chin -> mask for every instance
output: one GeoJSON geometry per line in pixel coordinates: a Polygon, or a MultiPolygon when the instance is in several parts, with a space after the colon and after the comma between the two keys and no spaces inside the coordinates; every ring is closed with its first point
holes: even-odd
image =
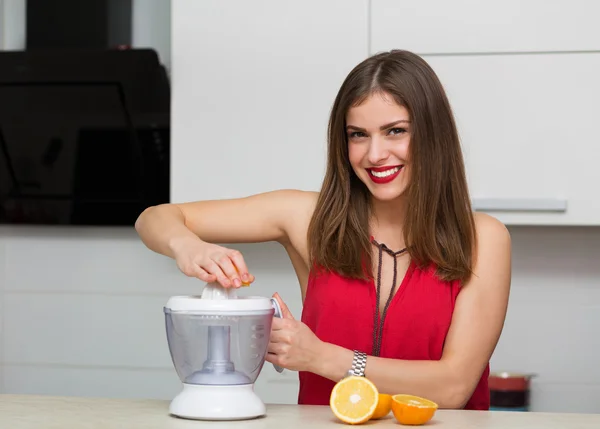
{"type": "Polygon", "coordinates": [[[390,187],[386,189],[377,189],[369,188],[372,198],[378,201],[387,202],[395,201],[402,197],[406,194],[406,187],[390,187]]]}
{"type": "Polygon", "coordinates": [[[397,200],[404,196],[404,192],[394,193],[384,193],[378,192],[376,193],[371,193],[373,199],[383,202],[392,202],[397,200]]]}

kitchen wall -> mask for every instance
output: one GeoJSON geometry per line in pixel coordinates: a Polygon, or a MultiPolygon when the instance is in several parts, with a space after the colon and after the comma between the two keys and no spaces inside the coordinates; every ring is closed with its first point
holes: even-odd
{"type": "MultiPolygon", "coordinates": [[[[199,291],[200,283],[182,276],[171,261],[147,251],[140,243],[132,229],[83,229],[0,227],[0,309],[1,391],[5,393],[32,393],[98,396],[171,398],[180,386],[170,363],[164,333],[162,306],[170,295],[199,291]]],[[[503,335],[492,360],[492,369],[535,372],[540,375],[533,382],[532,410],[580,412],[600,412],[600,371],[597,364],[600,353],[600,265],[598,259],[600,244],[600,228],[511,228],[514,246],[514,270],[511,303],[503,335]]],[[[296,315],[300,314],[299,293],[289,262],[278,245],[239,246],[258,276],[251,293],[270,296],[275,290],[280,292],[296,315]]],[[[295,373],[278,374],[267,364],[257,384],[257,390],[267,402],[294,402],[297,389],[295,373]]]]}
{"type": "MultiPolygon", "coordinates": [[[[132,228],[57,228],[0,226],[0,392],[96,396],[170,398],[178,392],[180,385],[171,364],[165,339],[162,306],[170,295],[197,292],[201,284],[180,274],[169,259],[151,253],[141,244],[132,228]]],[[[600,263],[600,228],[566,227],[512,227],[514,269],[510,308],[502,338],[492,359],[492,369],[534,372],[539,375],[533,382],[532,409],[537,411],[600,412],[600,370],[596,364],[600,355],[600,263]]],[[[288,260],[277,244],[239,246],[258,278],[251,293],[270,296],[276,290],[287,300],[296,316],[301,312],[299,291],[288,260]]],[[[267,364],[257,383],[257,390],[267,403],[294,403],[297,391],[296,375],[288,371],[279,375],[267,364]]],[[[176,141],[180,148],[194,142],[176,141]]],[[[157,44],[168,46],[163,37],[157,44]]],[[[0,7],[10,0],[0,0],[0,7]]]]}

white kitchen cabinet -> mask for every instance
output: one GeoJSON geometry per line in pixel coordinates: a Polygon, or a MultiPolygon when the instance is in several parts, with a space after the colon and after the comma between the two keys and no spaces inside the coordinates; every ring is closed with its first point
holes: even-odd
{"type": "Polygon", "coordinates": [[[600,11],[600,2],[584,1],[525,1],[481,2],[462,0],[450,2],[427,0],[418,3],[399,0],[373,0],[371,14],[371,53],[392,49],[407,49],[422,55],[435,70],[446,89],[455,114],[464,150],[469,184],[475,208],[490,213],[509,225],[600,225],[600,199],[595,193],[596,184],[600,182],[600,136],[596,126],[600,113],[600,26],[596,24],[600,11]]]}
{"type": "Polygon", "coordinates": [[[307,0],[299,2],[287,2],[276,0],[237,1],[203,0],[178,0],[172,2],[172,201],[238,197],[280,188],[319,189],[325,171],[327,122],[336,93],[350,70],[368,56],[368,0],[307,0]]]}
{"type": "Polygon", "coordinates": [[[395,49],[405,49],[421,54],[431,54],[535,52],[591,51],[600,49],[600,2],[593,0],[505,0],[501,1],[461,0],[421,0],[417,2],[410,0],[371,0],[371,52],[395,49]]]}
{"type": "Polygon", "coordinates": [[[443,56],[426,58],[445,86],[454,111],[462,141],[471,194],[476,208],[489,212],[509,224],[600,225],[600,198],[593,192],[600,180],[600,136],[598,130],[600,83],[600,53],[566,54],[468,56],[443,56]]]}

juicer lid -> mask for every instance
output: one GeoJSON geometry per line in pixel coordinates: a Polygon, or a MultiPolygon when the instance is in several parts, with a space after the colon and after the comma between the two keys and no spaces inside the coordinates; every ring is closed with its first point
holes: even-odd
{"type": "Polygon", "coordinates": [[[273,306],[270,298],[257,296],[239,297],[232,299],[209,299],[203,298],[199,295],[192,295],[188,296],[172,296],[164,307],[174,312],[180,311],[183,312],[234,312],[238,313],[243,312],[266,311],[272,310],[273,306]]]}

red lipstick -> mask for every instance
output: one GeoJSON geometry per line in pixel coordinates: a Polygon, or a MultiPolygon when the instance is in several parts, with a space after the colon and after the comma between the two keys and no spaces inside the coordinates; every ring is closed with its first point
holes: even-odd
{"type": "Polygon", "coordinates": [[[380,184],[384,184],[388,183],[392,181],[399,175],[403,168],[403,165],[399,165],[395,166],[375,167],[366,169],[371,179],[374,183],[380,184]]]}

